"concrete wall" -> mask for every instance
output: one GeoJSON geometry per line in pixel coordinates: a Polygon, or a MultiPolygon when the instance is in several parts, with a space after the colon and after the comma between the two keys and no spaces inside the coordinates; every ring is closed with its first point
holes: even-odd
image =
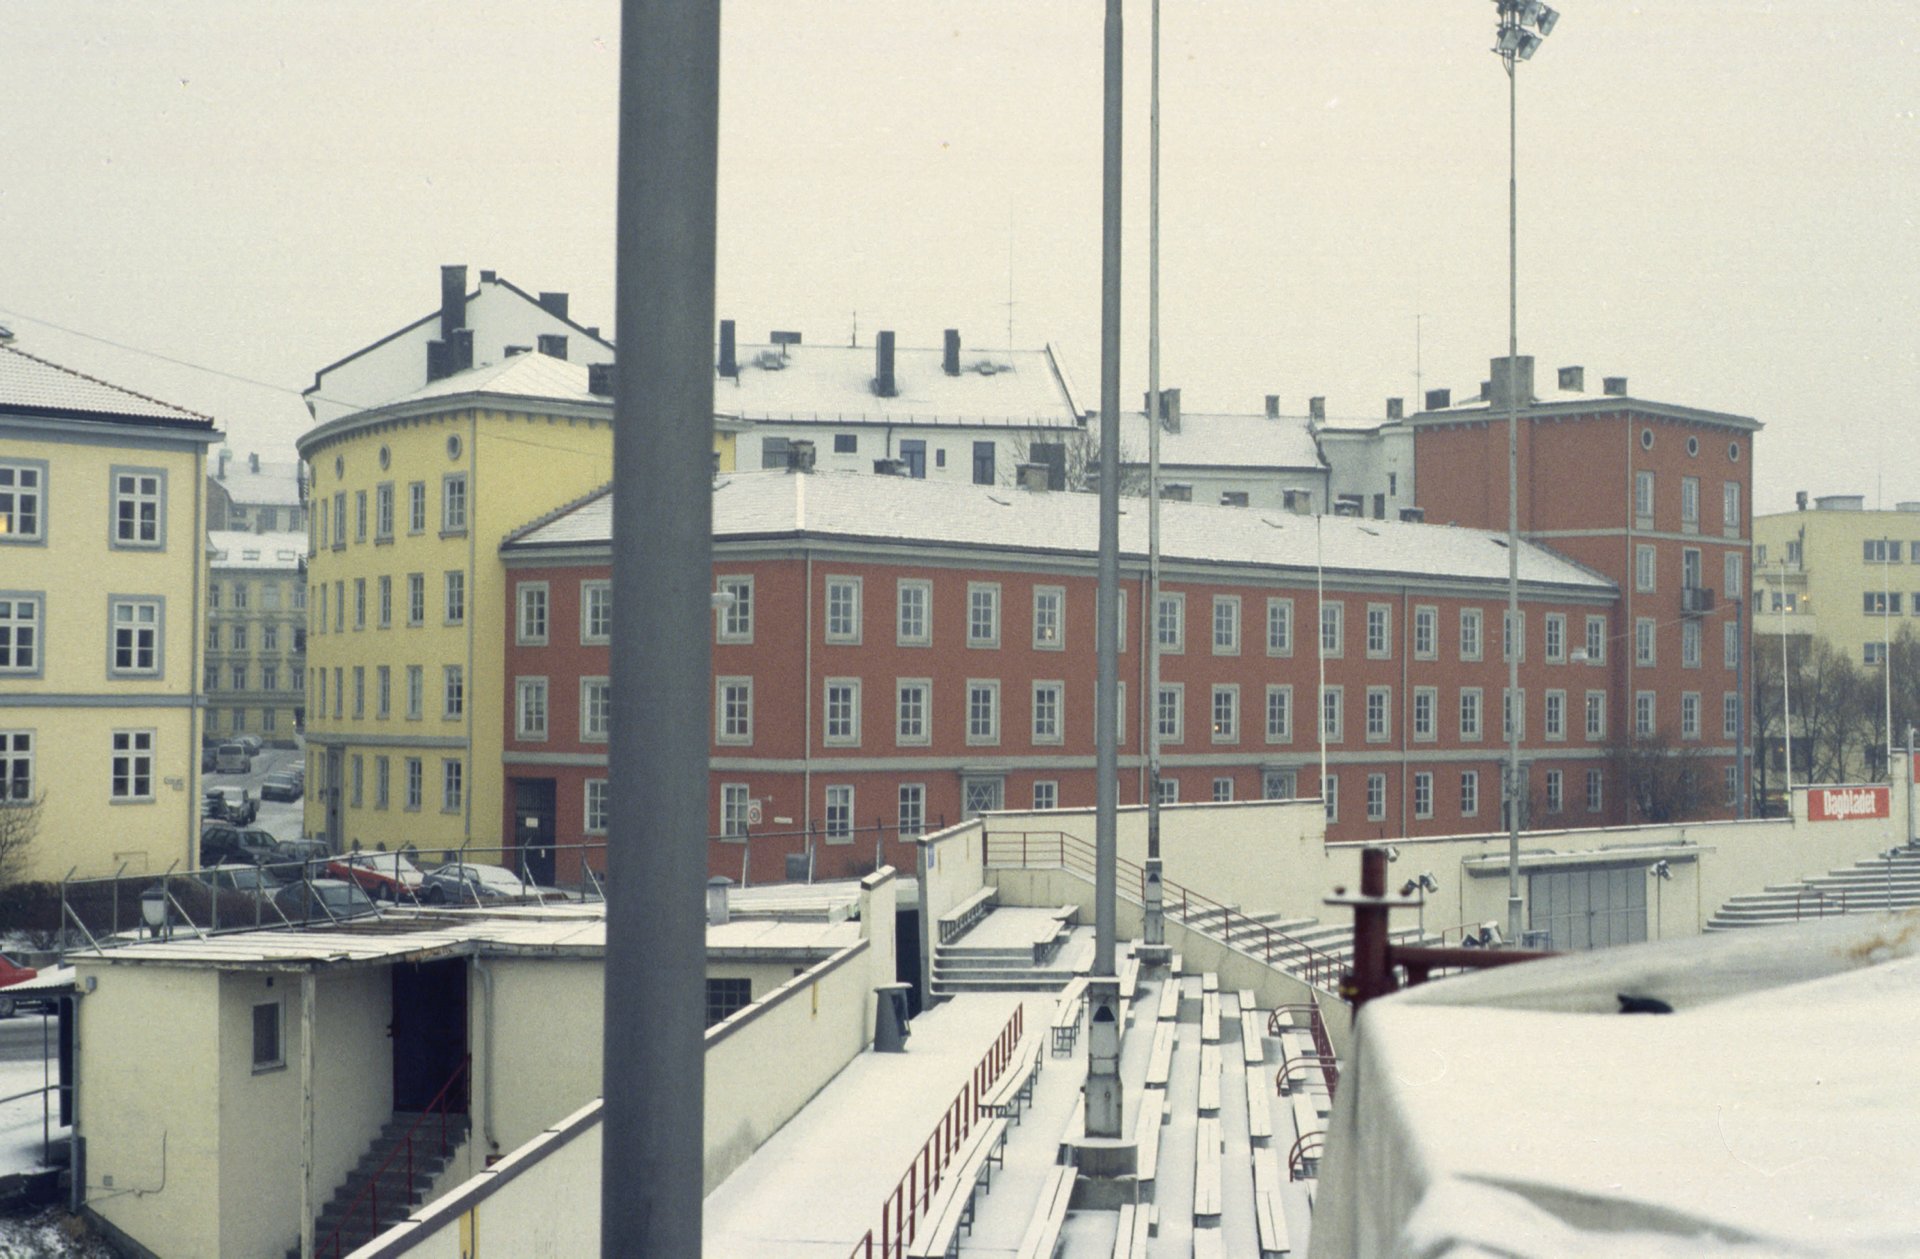
{"type": "Polygon", "coordinates": [[[474,1065],[474,1134],[483,1154],[513,1150],[562,1117],[602,1094],[604,971],[599,959],[489,958],[470,969],[469,1043],[474,1065]],[[486,975],[492,978],[493,1008],[488,1007],[486,975]]]}

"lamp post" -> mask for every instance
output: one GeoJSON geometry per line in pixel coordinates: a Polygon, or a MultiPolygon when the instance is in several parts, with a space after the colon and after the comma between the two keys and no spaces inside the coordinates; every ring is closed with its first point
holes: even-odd
{"type": "Polygon", "coordinates": [[[1509,341],[1506,376],[1508,492],[1508,605],[1502,637],[1508,660],[1508,700],[1503,706],[1508,734],[1508,758],[1503,777],[1508,829],[1508,939],[1518,942],[1522,937],[1522,902],[1519,886],[1519,811],[1522,795],[1519,743],[1520,715],[1511,710],[1519,704],[1518,581],[1518,431],[1519,383],[1517,344],[1517,115],[1516,64],[1529,59],[1558,22],[1559,13],[1536,0],[1494,0],[1499,18],[1494,52],[1500,57],[1509,80],[1509,341]]]}

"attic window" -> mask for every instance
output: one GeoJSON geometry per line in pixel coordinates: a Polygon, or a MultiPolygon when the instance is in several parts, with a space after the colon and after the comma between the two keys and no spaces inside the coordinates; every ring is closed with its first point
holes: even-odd
{"type": "Polygon", "coordinates": [[[289,549],[276,550],[276,559],[282,561],[296,561],[298,557],[297,553],[293,550],[289,549]]]}
{"type": "Polygon", "coordinates": [[[261,553],[258,549],[244,549],[241,554],[242,560],[259,561],[261,553]]]}

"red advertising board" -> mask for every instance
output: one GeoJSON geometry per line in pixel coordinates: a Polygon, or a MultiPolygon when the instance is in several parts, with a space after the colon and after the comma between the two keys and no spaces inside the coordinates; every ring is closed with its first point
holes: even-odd
{"type": "Polygon", "coordinates": [[[1808,813],[1809,821],[1836,821],[1882,819],[1890,817],[1890,788],[1885,785],[1809,788],[1808,813]]]}

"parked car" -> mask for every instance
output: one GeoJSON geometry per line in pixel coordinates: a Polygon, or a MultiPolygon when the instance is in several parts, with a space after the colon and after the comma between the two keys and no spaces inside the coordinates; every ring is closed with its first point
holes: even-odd
{"type": "Polygon", "coordinates": [[[207,745],[203,747],[201,762],[201,773],[211,773],[217,771],[217,746],[207,745]]]}
{"type": "Polygon", "coordinates": [[[36,978],[38,974],[37,969],[21,965],[10,957],[0,953],[0,1018],[11,1017],[18,1007],[29,1003],[8,995],[5,990],[12,986],[36,978]]]}
{"type": "Polygon", "coordinates": [[[275,903],[290,922],[296,923],[340,921],[377,914],[378,909],[365,891],[356,884],[338,879],[322,878],[287,885],[276,894],[275,903]]]}
{"type": "Polygon", "coordinates": [[[262,741],[256,736],[248,735],[242,735],[235,740],[245,748],[249,757],[254,757],[259,755],[263,747],[262,741]]]}
{"type": "Polygon", "coordinates": [[[441,866],[424,874],[420,898],[430,904],[475,905],[536,902],[565,897],[559,890],[524,882],[513,872],[497,866],[460,863],[456,862],[441,866]]]}
{"type": "Polygon", "coordinates": [[[216,772],[224,774],[241,774],[250,773],[252,768],[252,755],[245,744],[235,741],[231,741],[219,745],[216,751],[216,772]]]}
{"type": "Polygon", "coordinates": [[[265,778],[259,792],[260,800],[295,801],[300,799],[304,792],[303,784],[299,777],[287,771],[276,771],[265,778]]]}
{"type": "Polygon", "coordinates": [[[203,867],[233,864],[268,866],[290,860],[282,843],[265,830],[210,822],[202,827],[199,864],[203,867]]]}
{"type": "Polygon", "coordinates": [[[325,868],[328,876],[356,883],[377,900],[396,901],[417,898],[421,893],[424,877],[419,869],[401,853],[372,851],[348,854],[332,859],[325,868]]]}
{"type": "Polygon", "coordinates": [[[274,875],[270,868],[246,863],[224,863],[204,867],[192,873],[192,877],[206,885],[222,891],[236,891],[269,898],[277,892],[283,884],[274,875]]]}
{"type": "Polygon", "coordinates": [[[248,826],[257,818],[259,803],[246,789],[234,787],[213,786],[206,789],[202,813],[205,818],[226,822],[239,826],[248,826]]]}

